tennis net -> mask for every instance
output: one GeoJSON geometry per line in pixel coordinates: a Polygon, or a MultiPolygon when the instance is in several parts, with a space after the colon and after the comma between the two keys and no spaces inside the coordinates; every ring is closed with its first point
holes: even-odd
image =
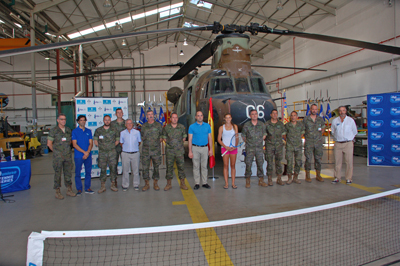
{"type": "Polygon", "coordinates": [[[81,231],[43,231],[39,233],[33,232],[29,237],[28,242],[27,265],[196,265],[360,265],[392,255],[400,252],[400,188],[360,198],[305,209],[224,221],[146,228],[81,231]]]}

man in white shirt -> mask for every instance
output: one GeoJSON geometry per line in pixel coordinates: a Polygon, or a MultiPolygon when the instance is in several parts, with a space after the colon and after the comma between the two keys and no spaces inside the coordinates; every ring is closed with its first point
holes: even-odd
{"type": "Polygon", "coordinates": [[[125,192],[129,187],[129,170],[131,167],[131,172],[133,176],[133,185],[135,190],[139,190],[140,181],[139,172],[140,155],[139,150],[139,146],[141,142],[141,136],[139,131],[133,128],[133,122],[131,119],[127,119],[125,122],[126,129],[120,133],[120,142],[122,145],[122,154],[121,152],[123,173],[122,178],[122,187],[125,192]]]}
{"type": "Polygon", "coordinates": [[[352,118],[346,115],[347,111],[346,106],[339,106],[339,116],[332,121],[331,132],[335,140],[334,152],[335,160],[335,172],[334,170],[335,179],[331,182],[334,184],[341,182],[341,176],[342,160],[344,155],[344,159],[346,166],[346,171],[345,175],[346,179],[346,184],[352,184],[353,166],[353,157],[354,143],[353,141],[358,132],[355,122],[352,118]]]}

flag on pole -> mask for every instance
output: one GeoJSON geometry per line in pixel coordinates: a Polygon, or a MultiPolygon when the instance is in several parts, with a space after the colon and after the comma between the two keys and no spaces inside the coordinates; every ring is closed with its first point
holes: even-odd
{"type": "Polygon", "coordinates": [[[329,120],[330,120],[332,116],[330,108],[330,104],[328,101],[327,106],[327,108],[325,118],[326,124],[329,125],[329,120]]]}
{"type": "Polygon", "coordinates": [[[309,116],[310,110],[310,106],[308,101],[307,104],[306,116],[309,116]]]}
{"type": "Polygon", "coordinates": [[[154,120],[157,122],[159,122],[157,114],[156,108],[155,106],[153,111],[154,115],[154,120]]]}
{"type": "Polygon", "coordinates": [[[320,111],[319,116],[324,119],[323,105],[321,101],[320,107],[320,111]]]}
{"type": "Polygon", "coordinates": [[[166,123],[164,113],[162,107],[160,106],[159,118],[158,120],[162,126],[165,126],[166,123]]]}
{"type": "Polygon", "coordinates": [[[283,107],[284,105],[284,116],[283,123],[285,124],[289,122],[290,121],[289,118],[287,105],[286,98],[286,92],[284,92],[283,107]]]}
{"type": "Polygon", "coordinates": [[[145,113],[143,107],[141,107],[140,115],[139,120],[139,124],[142,125],[146,122],[147,122],[145,113]]]}
{"type": "Polygon", "coordinates": [[[213,113],[212,98],[210,98],[209,101],[209,109],[208,118],[208,122],[211,128],[211,133],[212,143],[211,148],[208,144],[209,151],[211,149],[212,151],[212,155],[213,156],[209,157],[209,164],[210,168],[213,168],[215,165],[215,149],[214,130],[214,124],[213,113]]]}

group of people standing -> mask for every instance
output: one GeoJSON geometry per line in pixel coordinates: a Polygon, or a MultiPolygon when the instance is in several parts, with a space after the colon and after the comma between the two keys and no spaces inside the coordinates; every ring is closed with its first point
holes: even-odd
{"type": "MultiPolygon", "coordinates": [[[[203,113],[199,110],[195,116],[196,122],[189,127],[187,136],[184,126],[178,123],[178,114],[171,113],[171,123],[163,127],[155,120],[153,111],[147,110],[147,122],[142,125],[140,132],[135,129],[132,119],[123,120],[123,112],[120,108],[116,110],[116,118],[113,122],[108,114],[103,117],[103,126],[96,129],[93,137],[91,130],[85,127],[87,117],[80,115],[77,119],[78,127],[72,131],[66,126],[66,116],[60,113],[57,119],[58,125],[49,131],[47,146],[53,151],[54,185],[56,199],[65,199],[60,191],[62,170],[64,174],[64,183],[67,188],[67,196],[75,197],[81,195],[83,191],[88,194],[95,194],[91,187],[92,152],[93,144],[98,147],[98,165],[101,171],[100,176],[101,186],[98,193],[106,192],[107,165],[110,169],[111,191],[118,192],[117,166],[120,155],[122,162],[122,190],[126,192],[130,185],[129,172],[133,175],[133,188],[139,190],[140,181],[138,164],[142,163],[142,176],[145,182],[142,191],[147,191],[150,187],[150,162],[153,162],[153,188],[158,191],[159,169],[161,162],[161,142],[165,142],[166,152],[166,174],[167,184],[163,190],[171,190],[175,162],[181,189],[186,190],[184,166],[184,141],[188,137],[189,158],[193,161],[194,190],[199,189],[202,180],[202,187],[210,189],[207,179],[208,170],[207,165],[208,159],[212,152],[207,145],[212,145],[211,126],[203,121],[203,113]],[[71,143],[74,147],[75,175],[75,182],[77,193],[73,193],[71,180],[72,158],[71,143]],[[82,185],[81,174],[82,164],[85,168],[84,191],[82,185]],[[139,145],[143,146],[140,154],[139,145]]],[[[314,157],[317,181],[323,182],[321,175],[321,164],[323,152],[323,135],[325,128],[324,120],[317,113],[317,107],[314,103],[310,109],[310,115],[299,121],[297,112],[293,111],[290,116],[290,121],[284,125],[278,118],[278,110],[271,110],[271,119],[265,123],[258,120],[257,110],[250,111],[250,120],[243,125],[242,138],[246,144],[245,169],[246,188],[250,188],[251,169],[254,158],[257,166],[258,185],[264,187],[273,186],[272,177],[274,164],[277,177],[277,184],[282,185],[301,182],[298,177],[302,163],[302,138],[305,138],[304,152],[306,159],[305,164],[306,182],[311,182],[310,174],[312,157],[314,157]],[[285,142],[288,177],[286,182],[282,181],[282,169],[283,149],[285,142]],[[267,162],[267,182],[264,181],[263,167],[264,157],[267,162]]],[[[340,116],[332,121],[332,133],[336,140],[335,151],[335,180],[331,183],[340,183],[342,155],[345,155],[347,184],[352,184],[352,170],[353,140],[357,132],[354,121],[346,116],[347,108],[340,106],[339,110],[340,116]]],[[[231,169],[232,188],[236,189],[235,179],[236,173],[235,167],[238,141],[233,145],[231,140],[238,132],[238,127],[232,123],[231,113],[224,116],[225,124],[219,128],[218,139],[223,154],[225,189],[229,188],[228,183],[229,165],[231,169]]]]}

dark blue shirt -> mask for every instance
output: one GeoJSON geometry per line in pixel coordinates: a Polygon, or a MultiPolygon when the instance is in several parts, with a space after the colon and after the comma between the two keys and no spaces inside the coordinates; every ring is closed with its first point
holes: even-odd
{"type": "Polygon", "coordinates": [[[188,133],[193,135],[192,138],[192,144],[199,145],[203,146],[208,144],[208,134],[212,133],[211,132],[211,128],[209,124],[204,122],[201,125],[196,121],[194,124],[190,125],[188,133]]]}
{"type": "MultiPolygon", "coordinates": [[[[77,141],[77,145],[83,150],[87,151],[89,147],[90,143],[89,142],[92,138],[92,133],[90,129],[86,128],[85,128],[84,132],[80,127],[78,127],[72,131],[72,140],[76,140],[77,141]]],[[[75,148],[74,158],[82,158],[84,154],[76,149],[75,148]]],[[[91,157],[91,152],[90,155],[91,157]]]]}

